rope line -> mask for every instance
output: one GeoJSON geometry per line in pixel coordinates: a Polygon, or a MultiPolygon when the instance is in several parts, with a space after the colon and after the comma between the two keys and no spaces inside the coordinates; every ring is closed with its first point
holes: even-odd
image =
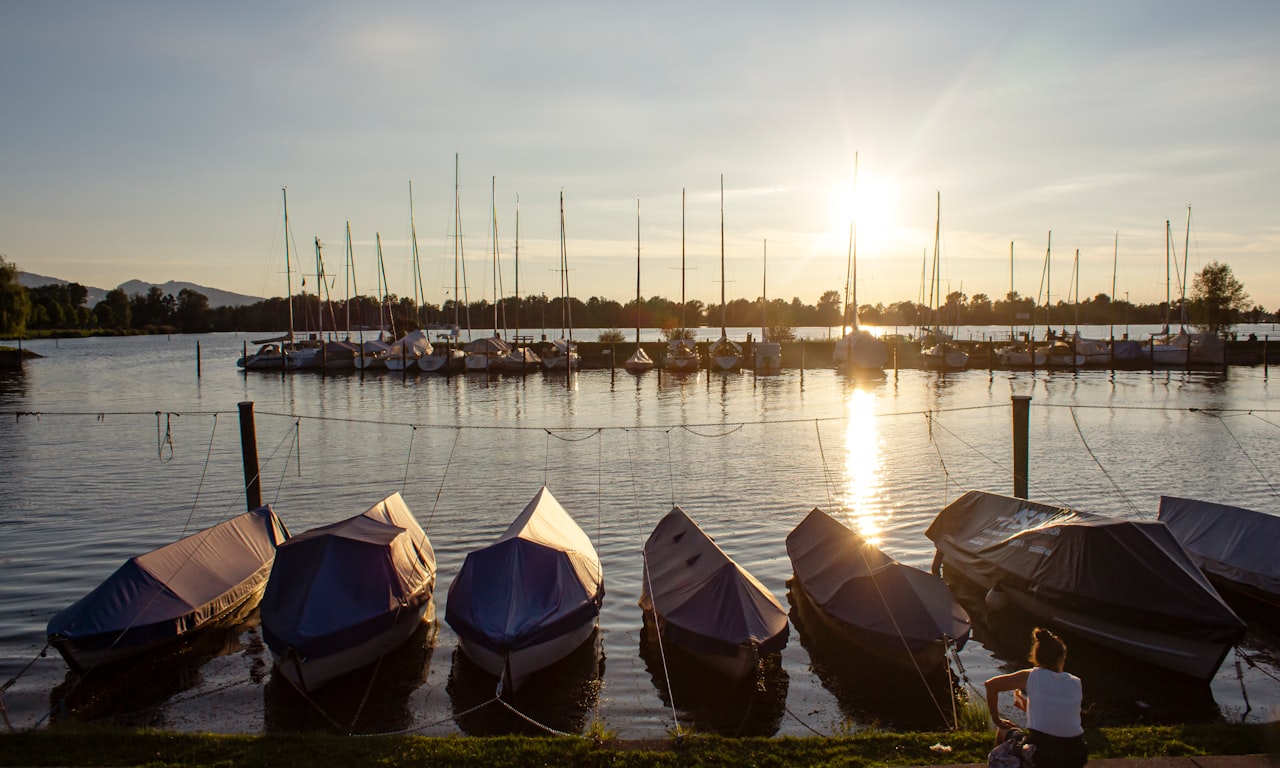
{"type": "Polygon", "coordinates": [[[171,420],[171,416],[180,414],[164,413],[165,419],[165,426],[162,437],[161,428],[161,411],[156,411],[157,443],[157,457],[163,463],[167,463],[173,460],[174,456],[174,447],[172,439],[171,420]],[[164,451],[167,446],[168,451],[168,455],[166,459],[164,451]]]}
{"type": "Polygon", "coordinates": [[[414,438],[416,436],[417,428],[411,426],[410,438],[407,452],[404,476],[402,483],[402,494],[406,491],[408,482],[413,448],[414,438]]]}
{"type": "Polygon", "coordinates": [[[1069,409],[1076,430],[1082,444],[1088,454],[1108,481],[1136,516],[1143,517],[1142,513],[1120,486],[1097,457],[1084,435],[1074,409],[1069,409]]]}
{"type": "Polygon", "coordinates": [[[217,415],[215,414],[213,420],[213,425],[210,438],[209,445],[201,475],[194,497],[191,510],[178,539],[185,537],[195,513],[198,503],[200,495],[207,473],[212,455],[217,426],[217,415]]]}
{"type": "Polygon", "coordinates": [[[454,440],[443,472],[437,490],[431,511],[428,516],[427,523],[424,527],[424,534],[429,528],[436,512],[441,498],[446,478],[454,458],[459,440],[462,433],[460,429],[455,431],[454,440]]]}
{"type": "Polygon", "coordinates": [[[823,738],[830,738],[829,734],[819,731],[809,724],[792,710],[789,706],[784,706],[785,711],[795,720],[811,732],[816,735],[823,738]]]}
{"type": "Polygon", "coordinates": [[[1280,494],[1257,463],[1252,457],[1238,438],[1230,428],[1227,423],[1226,418],[1216,414],[1210,413],[1205,414],[1216,417],[1218,422],[1232,439],[1240,450],[1242,454],[1262,479],[1275,497],[1280,498],[1280,494]]]}

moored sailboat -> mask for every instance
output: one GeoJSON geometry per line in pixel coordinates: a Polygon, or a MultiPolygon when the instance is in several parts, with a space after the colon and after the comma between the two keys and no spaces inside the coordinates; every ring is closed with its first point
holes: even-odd
{"type": "Polygon", "coordinates": [[[709,355],[712,364],[715,369],[721,371],[735,371],[742,363],[742,353],[741,346],[728,338],[726,325],[727,315],[727,308],[725,294],[725,274],[724,265],[725,257],[724,234],[724,187],[722,174],[720,188],[721,197],[720,216],[720,275],[721,295],[720,299],[721,319],[721,337],[710,346],[709,355]]]}
{"type": "MultiPolygon", "coordinates": [[[[851,219],[844,302],[845,323],[849,330],[836,343],[833,353],[833,362],[837,368],[845,372],[882,371],[889,357],[884,342],[858,326],[856,220],[856,215],[851,219]]],[[[857,157],[855,154],[854,186],[856,192],[857,178],[857,157]]]]}
{"type": "Polygon", "coordinates": [[[637,198],[637,232],[636,265],[636,349],[624,364],[624,368],[631,373],[643,373],[654,368],[654,362],[644,350],[640,342],[641,306],[640,258],[640,202],[637,198]]]}

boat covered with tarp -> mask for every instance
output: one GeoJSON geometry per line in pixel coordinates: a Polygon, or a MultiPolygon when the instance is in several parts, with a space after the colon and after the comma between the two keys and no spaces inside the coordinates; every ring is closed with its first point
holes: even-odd
{"type": "Polygon", "coordinates": [[[790,634],[787,613],[772,593],[759,581],[724,552],[678,505],[659,521],[644,546],[644,568],[640,606],[654,618],[661,638],[695,655],[714,670],[738,679],[757,669],[760,658],[783,650],[790,634]]]}
{"type": "Polygon", "coordinates": [[[445,619],[458,636],[463,652],[480,667],[516,690],[534,672],[561,660],[589,639],[596,625],[604,595],[603,578],[599,558],[588,537],[546,487],[542,488],[494,543],[469,553],[449,589],[445,619]]]}
{"type": "Polygon", "coordinates": [[[925,671],[939,668],[944,664],[949,644],[962,648],[970,635],[970,618],[940,577],[897,561],[822,510],[816,508],[787,536],[786,545],[795,577],[792,586],[815,607],[824,624],[839,637],[860,651],[904,666],[916,666],[925,671]]]}
{"type": "Polygon", "coordinates": [[[260,607],[263,635],[279,672],[303,690],[314,690],[339,676],[373,662],[408,639],[420,625],[431,606],[436,574],[436,560],[431,544],[399,493],[393,493],[361,514],[293,537],[280,548],[260,607]]]}
{"type": "Polygon", "coordinates": [[[988,591],[987,605],[1010,603],[1057,630],[1199,680],[1211,679],[1228,651],[1243,635],[1245,626],[1192,561],[1169,527],[1162,522],[1119,519],[980,491],[969,491],[942,510],[925,533],[936,545],[944,578],[961,577],[988,591]]]}
{"type": "Polygon", "coordinates": [[[85,671],[104,664],[132,659],[180,640],[201,629],[215,625],[238,609],[251,608],[261,596],[278,549],[288,538],[288,531],[269,506],[263,506],[126,561],[94,590],[53,616],[47,626],[48,640],[75,670],[85,671]]]}
{"type": "Polygon", "coordinates": [[[1158,518],[1167,525],[1195,562],[1229,599],[1232,592],[1280,609],[1280,557],[1277,553],[1277,545],[1280,541],[1280,516],[1219,503],[1174,497],[1161,496],[1158,518]]]}

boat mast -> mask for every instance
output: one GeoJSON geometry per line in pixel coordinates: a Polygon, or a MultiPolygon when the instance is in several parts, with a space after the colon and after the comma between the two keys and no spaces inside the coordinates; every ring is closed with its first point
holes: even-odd
{"type": "Polygon", "coordinates": [[[380,336],[383,327],[389,323],[392,339],[396,338],[394,315],[391,311],[389,306],[385,306],[390,296],[385,273],[385,263],[383,257],[380,240],[380,233],[376,233],[377,259],[380,279],[379,292],[379,306],[380,336]],[[387,313],[384,319],[384,306],[387,313]]]}
{"type": "Polygon", "coordinates": [[[1079,250],[1077,247],[1073,268],[1075,300],[1075,332],[1078,339],[1079,332],[1079,310],[1080,304],[1079,281],[1079,250]]]}
{"type": "Polygon", "coordinates": [[[1109,304],[1110,314],[1109,312],[1110,328],[1109,332],[1111,340],[1114,341],[1114,305],[1116,298],[1116,286],[1118,262],[1118,230],[1115,235],[1113,255],[1113,280],[1112,285],[1111,300],[1109,304]]]}
{"type": "Polygon", "coordinates": [[[1187,282],[1187,268],[1189,261],[1189,233],[1191,221],[1191,205],[1188,203],[1188,208],[1183,262],[1182,277],[1180,287],[1181,291],[1180,310],[1180,331],[1186,332],[1186,307],[1185,298],[1187,282]]]}
{"type": "Polygon", "coordinates": [[[858,154],[855,153],[854,192],[854,210],[850,230],[850,246],[848,278],[846,289],[846,310],[849,314],[850,320],[850,333],[858,329],[857,271],[856,248],[857,198],[857,186],[858,154]]]}
{"type": "Polygon", "coordinates": [[[498,258],[498,227],[496,213],[496,176],[491,176],[491,207],[493,250],[493,280],[494,302],[494,335],[498,336],[499,320],[498,258]]]}
{"type": "MultiPolygon", "coordinates": [[[[349,220],[346,224],[346,298],[345,304],[346,316],[346,340],[350,342],[350,320],[353,285],[355,281],[352,246],[349,220]]],[[[363,332],[361,327],[360,334],[361,342],[363,342],[363,332]]]]}
{"type": "Polygon", "coordinates": [[[1166,310],[1163,333],[1167,336],[1169,333],[1169,320],[1171,312],[1170,260],[1171,236],[1170,220],[1166,220],[1166,310]]]}
{"type": "Polygon", "coordinates": [[[933,307],[933,331],[935,338],[940,336],[940,328],[939,319],[941,303],[940,290],[940,276],[939,272],[940,260],[939,250],[940,246],[940,189],[937,193],[937,202],[935,224],[935,243],[933,255],[933,261],[932,284],[930,290],[930,300],[933,307]]]}
{"type": "MultiPolygon", "coordinates": [[[[560,194],[560,233],[562,301],[562,331],[567,331],[565,337],[568,344],[566,348],[566,356],[572,351],[572,324],[569,288],[569,279],[567,265],[567,254],[564,219],[564,209],[563,190],[560,194]]],[[[569,358],[567,367],[571,367],[572,358],[569,358]]]]}
{"type": "Polygon", "coordinates": [[[762,275],[762,289],[761,342],[767,341],[767,306],[768,302],[767,297],[767,237],[763,242],[762,275]]]}
{"type": "Polygon", "coordinates": [[[1012,344],[1015,340],[1016,310],[1014,283],[1014,241],[1011,240],[1010,247],[1010,282],[1009,303],[1011,311],[1010,314],[1010,341],[1012,344]]]}
{"type": "Polygon", "coordinates": [[[640,199],[637,197],[637,246],[636,250],[637,254],[636,303],[636,337],[637,349],[640,349],[640,336],[641,314],[640,306],[641,298],[640,263],[640,199]]]}
{"type": "Polygon", "coordinates": [[[1046,322],[1047,328],[1051,329],[1052,327],[1050,312],[1052,306],[1051,299],[1051,230],[1049,230],[1046,251],[1045,272],[1046,322]]]}
{"type": "MultiPolygon", "coordinates": [[[[459,155],[455,153],[455,272],[454,296],[455,304],[455,318],[454,325],[456,333],[460,318],[459,271],[462,260],[462,242],[460,213],[459,172],[459,155]]],[[[468,308],[468,342],[470,339],[469,306],[468,308]]]]}
{"type": "Polygon", "coordinates": [[[682,188],[682,223],[681,246],[681,331],[687,330],[686,312],[685,285],[685,258],[686,254],[685,247],[685,226],[686,204],[686,189],[682,188]]]}
{"type": "Polygon", "coordinates": [[[722,339],[727,339],[726,318],[725,289],[724,260],[724,192],[723,175],[722,173],[720,187],[720,255],[721,289],[722,339]]]}
{"type": "Polygon", "coordinates": [[[516,200],[515,237],[515,295],[514,314],[515,332],[513,341],[518,344],[521,328],[520,318],[521,312],[521,306],[519,290],[519,215],[520,211],[519,198],[517,193],[516,200]]]}
{"type": "Polygon", "coordinates": [[[425,290],[422,282],[419,251],[416,236],[416,226],[414,222],[414,210],[412,190],[412,181],[409,180],[409,193],[411,228],[412,260],[414,270],[415,312],[419,327],[425,325],[424,309],[425,299],[425,290]]]}
{"type": "Polygon", "coordinates": [[[287,200],[287,188],[282,188],[284,204],[284,240],[286,255],[287,298],[289,327],[288,334],[288,340],[291,344],[294,340],[294,323],[293,300],[291,277],[291,264],[289,252],[289,244],[290,234],[288,221],[287,200]]]}

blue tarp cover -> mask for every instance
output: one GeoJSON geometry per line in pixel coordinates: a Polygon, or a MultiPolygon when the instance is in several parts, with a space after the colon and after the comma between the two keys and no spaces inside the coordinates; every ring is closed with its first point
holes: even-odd
{"type": "Polygon", "coordinates": [[[279,549],[260,608],[264,637],[272,651],[283,657],[291,647],[304,659],[325,656],[361,642],[388,629],[401,609],[414,608],[431,597],[436,571],[435,555],[426,535],[398,493],[394,493],[360,515],[297,535],[279,549]]]}
{"type": "Polygon", "coordinates": [[[787,613],[767,588],[720,549],[680,507],[676,506],[661,519],[644,545],[645,560],[643,589],[640,604],[646,610],[653,611],[666,621],[662,631],[671,641],[702,652],[735,655],[740,646],[756,643],[762,655],[780,651],[787,642],[789,630],[787,613]]]}
{"type": "Polygon", "coordinates": [[[1262,591],[1280,601],[1280,517],[1243,508],[1203,501],[1161,496],[1158,518],[1167,525],[1203,570],[1224,580],[1262,591]]]}
{"type": "Polygon", "coordinates": [[[469,553],[449,590],[445,619],[457,634],[498,654],[535,645],[573,630],[599,613],[604,593],[602,573],[597,555],[588,537],[544,486],[495,543],[469,553]]]}
{"type": "Polygon", "coordinates": [[[955,600],[946,584],[937,576],[898,562],[820,509],[814,509],[787,537],[786,544],[796,578],[812,602],[830,618],[885,649],[900,649],[904,643],[913,653],[945,638],[952,638],[960,648],[966,643],[970,630],[970,617],[955,600]]]}
{"type": "Polygon", "coordinates": [[[217,619],[261,587],[278,548],[289,535],[269,506],[264,506],[129,560],[90,593],[55,615],[47,625],[48,636],[72,639],[80,647],[139,646],[183,634],[217,619]]]}

